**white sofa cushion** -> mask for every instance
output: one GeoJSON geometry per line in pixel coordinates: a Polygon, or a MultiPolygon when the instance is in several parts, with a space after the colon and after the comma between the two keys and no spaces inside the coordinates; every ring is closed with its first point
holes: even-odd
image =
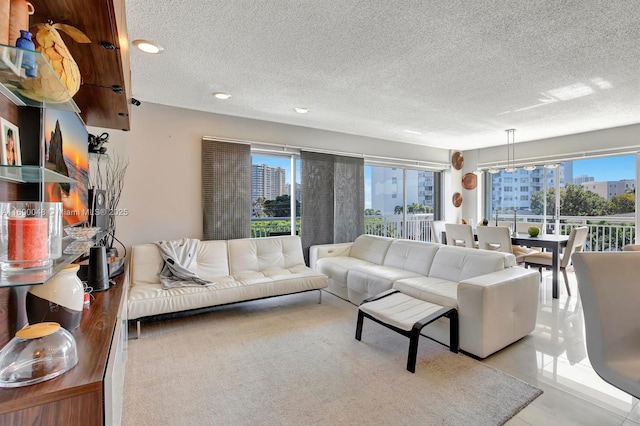
{"type": "Polygon", "coordinates": [[[396,281],[393,285],[393,288],[398,290],[403,293],[412,297],[442,306],[454,308],[458,308],[457,296],[458,282],[456,282],[444,279],[431,277],[416,277],[412,278],[407,278],[396,281]]]}
{"type": "Polygon", "coordinates": [[[429,274],[430,277],[439,278],[457,282],[470,278],[501,270],[507,267],[515,266],[515,257],[513,254],[476,249],[444,246],[441,246],[438,250],[434,258],[429,274]]]}
{"type": "Polygon", "coordinates": [[[353,304],[358,304],[366,298],[390,289],[395,281],[404,278],[422,276],[418,273],[388,266],[376,265],[365,265],[349,270],[347,280],[349,299],[353,304]]]}
{"type": "Polygon", "coordinates": [[[316,264],[317,271],[322,273],[330,277],[336,281],[342,283],[346,286],[347,282],[347,275],[349,270],[362,266],[374,265],[367,261],[351,257],[326,257],[318,260],[316,264]]]}
{"type": "Polygon", "coordinates": [[[350,249],[349,256],[379,265],[383,264],[383,262],[389,247],[394,240],[392,238],[369,235],[362,235],[357,237],[350,249]]]}
{"type": "Polygon", "coordinates": [[[406,240],[394,240],[387,250],[383,265],[417,273],[418,274],[428,276],[434,257],[440,246],[439,244],[406,240]]]}
{"type": "MultiPolygon", "coordinates": [[[[216,281],[220,277],[229,276],[227,252],[227,241],[200,241],[196,255],[196,261],[191,263],[190,270],[197,273],[199,277],[208,281],[216,281]]],[[[132,286],[144,283],[160,284],[159,274],[162,268],[164,262],[161,256],[158,248],[154,243],[145,244],[135,245],[132,247],[130,267],[131,281],[132,286]]]]}
{"type": "Polygon", "coordinates": [[[227,241],[228,245],[229,255],[230,274],[234,276],[251,271],[263,271],[270,268],[288,268],[298,265],[306,265],[303,257],[300,238],[297,236],[281,236],[278,237],[237,239],[227,241]]]}

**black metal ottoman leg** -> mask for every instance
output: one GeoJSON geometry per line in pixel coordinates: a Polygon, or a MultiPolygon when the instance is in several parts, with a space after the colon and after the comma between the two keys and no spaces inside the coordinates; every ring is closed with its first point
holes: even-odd
{"type": "Polygon", "coordinates": [[[357,323],[355,339],[359,341],[361,340],[362,331],[363,323],[364,316],[362,311],[359,310],[358,313],[357,323]]]}
{"type": "Polygon", "coordinates": [[[420,330],[413,329],[409,337],[410,338],[410,342],[407,363],[407,370],[411,372],[411,373],[415,373],[416,362],[417,356],[417,352],[420,334],[420,330]]]}

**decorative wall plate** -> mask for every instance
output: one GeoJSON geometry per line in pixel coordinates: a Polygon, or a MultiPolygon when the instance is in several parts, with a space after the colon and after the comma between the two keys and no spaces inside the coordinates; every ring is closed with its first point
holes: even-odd
{"type": "Polygon", "coordinates": [[[461,152],[457,151],[452,156],[452,161],[451,159],[452,167],[457,170],[461,170],[463,168],[464,162],[463,154],[461,152]]]}
{"type": "Polygon", "coordinates": [[[457,192],[453,194],[452,201],[454,207],[460,207],[460,204],[461,206],[463,200],[462,195],[458,192],[457,192]]]}
{"type": "Polygon", "coordinates": [[[470,172],[465,174],[462,179],[462,185],[464,189],[470,190],[476,188],[477,182],[477,176],[473,173],[470,172]]]}

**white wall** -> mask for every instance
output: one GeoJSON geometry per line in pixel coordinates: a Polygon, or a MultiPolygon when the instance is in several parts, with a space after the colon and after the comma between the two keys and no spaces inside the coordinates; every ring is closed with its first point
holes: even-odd
{"type": "MultiPolygon", "coordinates": [[[[614,154],[622,152],[635,152],[640,151],[640,124],[631,125],[558,137],[519,143],[515,143],[515,163],[532,162],[557,161],[561,159],[573,159],[598,155],[614,154]]],[[[478,150],[477,163],[481,165],[486,164],[491,165],[495,162],[506,162],[506,147],[502,145],[478,150]]],[[[465,151],[465,160],[467,155],[465,151]]]]}
{"type": "Polygon", "coordinates": [[[128,210],[129,215],[117,217],[117,236],[127,247],[134,244],[186,237],[202,238],[201,167],[201,141],[203,136],[281,144],[328,150],[397,158],[409,158],[418,161],[432,161],[449,164],[449,151],[445,150],[276,123],[207,113],[143,102],[141,106],[132,108],[130,132],[92,127],[88,127],[91,134],[109,133],[108,153],[119,153],[130,160],[119,208],[128,210]]]}

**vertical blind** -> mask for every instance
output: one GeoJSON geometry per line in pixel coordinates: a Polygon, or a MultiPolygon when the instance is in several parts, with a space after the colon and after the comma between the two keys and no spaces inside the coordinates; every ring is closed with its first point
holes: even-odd
{"type": "Polygon", "coordinates": [[[358,236],[364,233],[364,159],[313,152],[301,151],[301,158],[302,222],[302,244],[305,256],[308,262],[308,252],[311,245],[321,244],[351,242],[358,236]]]}
{"type": "Polygon", "coordinates": [[[203,211],[203,240],[225,240],[250,237],[251,225],[251,153],[249,144],[233,143],[202,139],[202,189],[203,211]]]}

